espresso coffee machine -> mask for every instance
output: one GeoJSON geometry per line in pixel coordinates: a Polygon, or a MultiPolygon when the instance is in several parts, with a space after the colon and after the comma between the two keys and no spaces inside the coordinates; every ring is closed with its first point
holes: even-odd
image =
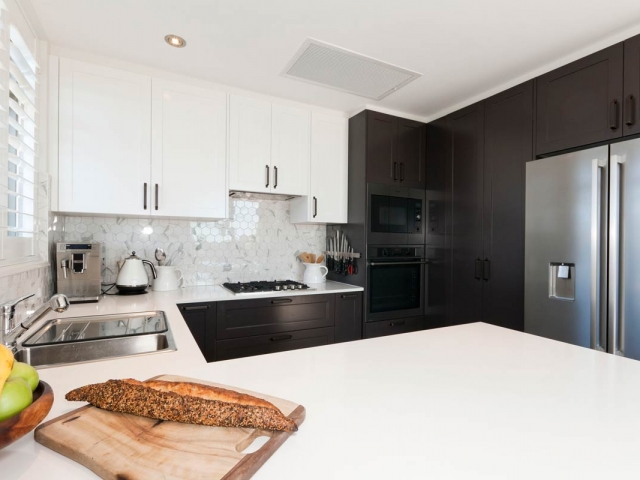
{"type": "Polygon", "coordinates": [[[101,273],[103,254],[103,245],[99,242],[93,243],[58,243],[56,250],[57,293],[66,295],[71,303],[97,302],[100,298],[101,292],[101,273]]]}

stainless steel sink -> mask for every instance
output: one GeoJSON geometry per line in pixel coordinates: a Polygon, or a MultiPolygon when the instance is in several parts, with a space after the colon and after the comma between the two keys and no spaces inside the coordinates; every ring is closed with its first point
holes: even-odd
{"type": "Polygon", "coordinates": [[[16,360],[24,362],[36,367],[46,367],[85,362],[97,361],[111,358],[171,351],[176,351],[176,346],[164,311],[150,311],[137,313],[96,316],[76,317],[48,320],[19,338],[17,344],[16,360]]]}

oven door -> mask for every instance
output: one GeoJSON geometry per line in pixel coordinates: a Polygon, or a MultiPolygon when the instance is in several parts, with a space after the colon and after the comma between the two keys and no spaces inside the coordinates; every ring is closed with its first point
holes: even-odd
{"type": "Polygon", "coordinates": [[[424,311],[424,275],[426,262],[422,259],[387,259],[373,259],[368,262],[367,269],[367,308],[366,321],[369,322],[423,315],[424,311]]]}

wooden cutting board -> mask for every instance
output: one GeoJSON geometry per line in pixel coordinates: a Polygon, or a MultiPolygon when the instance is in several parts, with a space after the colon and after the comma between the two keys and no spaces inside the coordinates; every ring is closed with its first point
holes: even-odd
{"type": "MultiPolygon", "coordinates": [[[[214,427],[156,420],[127,414],[111,412],[87,405],[40,425],[35,432],[35,441],[85,466],[104,479],[132,480],[137,479],[197,478],[235,480],[250,478],[286,440],[292,433],[243,428],[214,427]],[[269,436],[269,440],[258,450],[253,453],[241,453],[259,436],[269,436]]],[[[163,375],[155,378],[160,380],[193,382],[225,388],[252,395],[269,401],[299,425],[305,420],[305,407],[289,401],[229,386],[177,376],[163,375]]]]}

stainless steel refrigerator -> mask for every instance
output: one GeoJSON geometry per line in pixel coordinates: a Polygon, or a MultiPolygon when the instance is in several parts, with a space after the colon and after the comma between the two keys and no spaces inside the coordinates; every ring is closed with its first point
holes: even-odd
{"type": "Polygon", "coordinates": [[[636,139],[529,162],[526,169],[525,315],[525,331],[534,334],[635,359],[640,359],[640,139],[636,139]]]}

